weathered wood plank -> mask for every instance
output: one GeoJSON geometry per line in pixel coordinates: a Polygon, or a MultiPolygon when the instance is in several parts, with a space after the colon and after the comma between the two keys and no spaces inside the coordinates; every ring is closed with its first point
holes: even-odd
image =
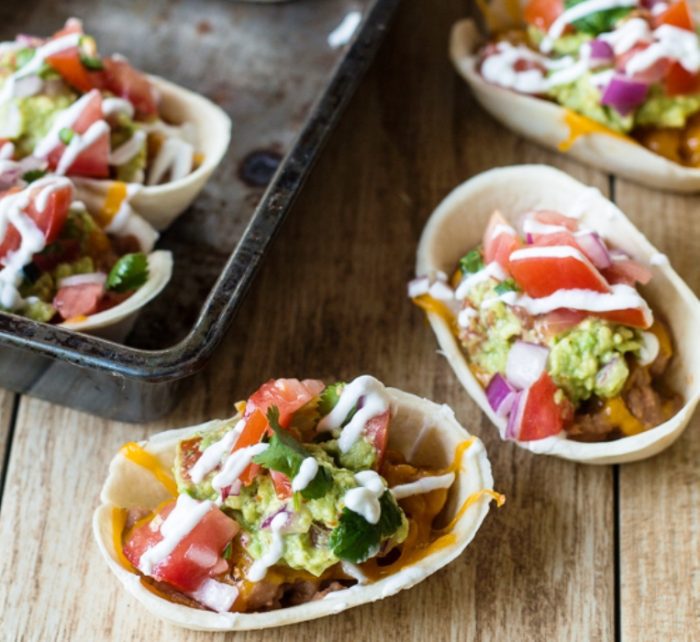
{"type": "MultiPolygon", "coordinates": [[[[10,391],[0,390],[0,479],[3,478],[5,471],[5,465],[8,449],[10,446],[12,414],[15,402],[16,395],[10,391]]],[[[3,492],[0,487],[0,494],[3,492]]]]}
{"type": "MultiPolygon", "coordinates": [[[[621,627],[623,640],[654,639],[693,640],[700,633],[700,514],[697,509],[700,504],[700,443],[697,438],[700,416],[696,415],[687,430],[675,445],[654,459],[622,467],[620,471],[620,561],[621,583],[621,627]]],[[[616,187],[617,202],[659,249],[668,255],[674,267],[696,293],[700,291],[700,237],[698,233],[697,198],[651,192],[631,183],[618,181],[616,187]]],[[[699,349],[694,346],[677,346],[677,349],[699,349]]]]}
{"type": "MultiPolygon", "coordinates": [[[[92,542],[89,522],[110,457],[123,442],[169,426],[178,426],[229,413],[232,402],[271,376],[351,377],[369,371],[391,384],[451,404],[464,423],[487,442],[498,488],[509,497],[506,507],[492,514],[465,555],[423,584],[394,598],[329,618],[274,632],[277,639],[339,640],[349,638],[380,640],[433,639],[470,640],[612,640],[614,627],[612,482],[610,469],[578,466],[529,454],[509,444],[504,445],[460,387],[444,360],[436,354],[436,343],[421,314],[405,298],[405,282],[411,277],[417,238],[431,210],[450,189],[469,176],[492,166],[524,162],[550,162],[605,190],[605,177],[518,140],[480,112],[445,57],[448,28],[464,9],[462,1],[452,0],[426,14],[423,2],[406,2],[384,48],[324,155],[290,221],[286,225],[229,336],[206,374],[195,381],[182,407],[167,421],[143,428],[108,422],[33,400],[22,400],[0,528],[0,573],[13,579],[0,587],[0,603],[4,632],[13,640],[145,639],[208,640],[210,636],[180,631],[154,621],[112,578],[92,542]]],[[[263,640],[270,635],[252,633],[235,639],[263,640]]]]}

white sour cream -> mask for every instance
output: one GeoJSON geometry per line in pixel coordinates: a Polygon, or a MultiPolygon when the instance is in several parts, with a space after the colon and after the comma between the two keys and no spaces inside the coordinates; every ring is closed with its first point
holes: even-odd
{"type": "Polygon", "coordinates": [[[201,482],[209,473],[220,465],[223,457],[229,453],[240,435],[245,424],[245,421],[241,419],[231,430],[227,431],[221,439],[208,446],[189,471],[189,475],[192,481],[197,484],[201,482]]]}
{"type": "Polygon", "coordinates": [[[154,546],[143,553],[139,561],[138,567],[145,575],[151,575],[153,567],[170,555],[181,541],[196,527],[213,506],[211,501],[198,501],[186,494],[180,494],[174,508],[160,526],[159,532],[163,535],[163,539],[154,546]]]}
{"type": "Polygon", "coordinates": [[[594,13],[611,9],[637,6],[639,0],[587,0],[586,2],[582,2],[564,11],[552,24],[540,45],[540,50],[545,53],[551,52],[555,40],[562,36],[566,28],[569,24],[594,13]]]}
{"type": "Polygon", "coordinates": [[[659,353],[660,347],[659,341],[655,334],[651,332],[641,332],[642,346],[639,351],[638,359],[639,365],[644,366],[652,364],[656,359],[659,353]]]}
{"type": "Polygon", "coordinates": [[[260,559],[254,561],[248,570],[246,576],[249,581],[254,582],[261,581],[265,576],[269,567],[274,566],[281,558],[284,551],[284,543],[281,531],[286,524],[289,518],[288,513],[282,512],[275,516],[270,525],[270,529],[272,533],[272,541],[269,548],[260,559]]]}
{"type": "Polygon", "coordinates": [[[304,490],[313,481],[319,469],[319,465],[315,458],[310,456],[305,458],[302,462],[298,473],[294,477],[292,481],[292,491],[297,492],[304,490]]]}
{"type": "Polygon", "coordinates": [[[109,164],[115,166],[123,165],[132,160],[135,156],[141,152],[145,144],[147,135],[143,130],[137,130],[132,137],[116,149],[111,152],[109,158],[109,164]]]}
{"type": "Polygon", "coordinates": [[[348,452],[354,443],[361,437],[363,429],[369,420],[387,411],[390,406],[390,400],[384,385],[376,379],[368,375],[364,375],[357,378],[345,386],[338,402],[331,412],[318,423],[317,431],[328,431],[340,428],[346,417],[362,397],[363,399],[362,408],[358,409],[349,423],[342,430],[337,443],[342,454],[348,452]]]}
{"type": "Polygon", "coordinates": [[[151,186],[156,185],[162,182],[166,175],[169,175],[169,180],[173,181],[181,179],[191,172],[193,164],[194,147],[189,143],[178,138],[167,138],[161,145],[156,156],[153,161],[147,176],[147,184],[151,186]]]}
{"type": "MultiPolygon", "coordinates": [[[[499,263],[493,261],[484,268],[475,273],[466,275],[457,287],[453,297],[459,300],[464,300],[475,286],[486,281],[491,278],[501,281],[507,279],[507,275],[499,263]]],[[[494,233],[493,238],[498,235],[494,233]]]]}
{"type": "Polygon", "coordinates": [[[221,498],[221,491],[236,481],[248,466],[255,456],[265,451],[270,445],[266,443],[259,443],[246,447],[242,448],[232,453],[226,460],[221,470],[212,480],[212,487],[219,495],[219,501],[221,498]]]}
{"type": "Polygon", "coordinates": [[[355,474],[355,479],[359,486],[351,489],[346,492],[344,499],[345,506],[350,510],[360,515],[370,524],[377,524],[381,514],[381,507],[379,501],[386,489],[384,481],[376,472],[369,470],[359,472],[355,474]]]}
{"type": "Polygon", "coordinates": [[[693,74],[700,71],[700,47],[698,43],[698,37],[696,33],[670,25],[662,25],[653,32],[654,42],[648,47],[640,51],[630,58],[625,67],[626,73],[631,76],[644,71],[663,59],[669,59],[676,60],[684,69],[693,74]]]}
{"type": "Polygon", "coordinates": [[[448,488],[453,484],[455,477],[454,473],[448,473],[444,475],[427,477],[421,478],[413,482],[399,485],[390,489],[396,499],[402,499],[414,495],[427,493],[439,489],[444,489],[448,488]]]}

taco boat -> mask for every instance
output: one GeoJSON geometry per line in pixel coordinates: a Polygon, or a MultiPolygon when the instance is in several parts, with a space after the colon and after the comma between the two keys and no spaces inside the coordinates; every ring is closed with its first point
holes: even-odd
{"type": "Polygon", "coordinates": [[[453,27],[450,46],[452,60],[486,110],[511,129],[546,146],[563,151],[591,165],[660,189],[691,192],[700,189],[700,44],[689,4],[684,0],[669,3],[628,0],[531,1],[524,4],[516,22],[507,25],[491,19],[493,31],[486,40],[479,33],[474,22],[465,19],[453,27]]]}
{"type": "Polygon", "coordinates": [[[481,442],[464,431],[449,408],[391,388],[366,375],[347,383],[326,384],[315,380],[278,379],[267,382],[244,403],[238,404],[239,413],[233,418],[162,433],[141,444],[127,444],[113,460],[92,525],[103,556],[119,579],[153,614],[186,628],[208,630],[240,630],[264,628],[317,618],[391,595],[417,583],[458,556],[473,538],[487,512],[490,499],[503,500],[493,491],[490,466],[481,442]]]}
{"type": "MultiPolygon", "coordinates": [[[[13,41],[0,43],[0,159],[13,162],[12,170],[38,174],[49,173],[74,178],[80,193],[84,183],[102,191],[102,209],[109,212],[126,200],[158,229],[164,228],[189,205],[220,161],[228,145],[230,125],[228,117],[208,100],[156,77],[147,76],[133,68],[121,55],[103,56],[99,54],[95,40],[84,33],[80,20],[70,19],[61,30],[48,39],[21,35],[13,41]]],[[[7,173],[0,171],[0,183],[7,173]]]]}
{"type": "Polygon", "coordinates": [[[655,454],[675,440],[687,424],[700,396],[696,369],[700,364],[700,348],[694,328],[700,320],[700,303],[670,266],[667,258],[656,251],[619,210],[595,189],[588,188],[557,170],[542,166],[519,166],[488,171],[457,187],[433,213],[422,234],[416,264],[417,279],[409,283],[409,296],[426,311],[444,353],[465,388],[506,438],[532,451],[590,463],[613,463],[639,459],[655,454]]]}
{"type": "Polygon", "coordinates": [[[148,223],[128,208],[123,208],[106,225],[89,212],[84,203],[76,200],[74,187],[68,178],[48,175],[28,183],[22,180],[0,194],[0,305],[3,310],[38,321],[57,324],[79,331],[98,331],[112,338],[122,337],[140,308],[158,294],[170,279],[173,259],[168,251],[152,251],[158,234],[148,223]]]}

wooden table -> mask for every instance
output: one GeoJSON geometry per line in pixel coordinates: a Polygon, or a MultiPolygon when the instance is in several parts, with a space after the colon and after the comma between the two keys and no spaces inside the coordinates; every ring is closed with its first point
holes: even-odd
{"type": "Polygon", "coordinates": [[[528,453],[501,440],[454,378],[421,314],[405,297],[405,283],[411,276],[417,238],[431,210],[450,189],[473,174],[491,167],[526,162],[550,163],[608,193],[665,254],[697,293],[700,288],[698,199],[657,193],[584,167],[518,139],[481,112],[445,57],[449,26],[466,11],[466,3],[450,0],[434,3],[406,0],[379,56],[334,135],[227,338],[208,369],[194,381],[179,409],[166,419],[143,427],[110,422],[26,397],[1,393],[0,465],[5,466],[0,525],[0,637],[3,641],[206,640],[211,636],[184,631],[153,620],[120,586],[100,558],[89,525],[109,460],[122,443],[162,430],[232,413],[232,403],[272,376],[347,378],[369,371],[388,383],[450,404],[464,424],[487,443],[498,489],[509,497],[504,508],[492,511],[471,547],[455,562],[415,588],[387,600],[324,619],[271,632],[230,636],[243,640],[444,640],[688,640],[700,638],[700,453],[697,418],[671,449],[651,460],[622,467],[581,466],[528,453]]]}

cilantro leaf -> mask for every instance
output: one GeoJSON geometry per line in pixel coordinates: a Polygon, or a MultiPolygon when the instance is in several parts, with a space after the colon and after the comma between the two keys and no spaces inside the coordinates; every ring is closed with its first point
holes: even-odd
{"type": "Polygon", "coordinates": [[[139,288],[147,281],[149,273],[147,257],[142,253],[133,253],[122,256],[115,264],[112,268],[108,276],[106,284],[107,288],[119,292],[125,292],[139,288]]]}
{"type": "Polygon", "coordinates": [[[47,174],[47,170],[36,169],[34,170],[30,170],[24,173],[22,177],[25,182],[30,183],[41,178],[47,174]]]}
{"type": "Polygon", "coordinates": [[[345,383],[343,382],[338,382],[326,386],[319,396],[318,406],[318,410],[321,417],[324,417],[329,414],[337,404],[342,393],[345,383]]]}
{"type": "Polygon", "coordinates": [[[459,260],[459,268],[462,274],[468,274],[475,273],[483,269],[484,265],[480,249],[476,248],[469,252],[459,260]]]}
{"type": "Polygon", "coordinates": [[[378,552],[380,541],[380,531],[377,526],[369,523],[361,516],[348,508],[344,508],[338,525],[331,533],[329,539],[329,545],[336,558],[353,563],[362,563],[378,552]]]}
{"type": "MultiPolygon", "coordinates": [[[[288,432],[279,425],[279,409],[275,406],[271,406],[267,413],[267,419],[273,431],[273,435],[266,450],[253,458],[253,462],[266,468],[285,474],[291,481],[298,473],[304,459],[314,456],[288,432]]],[[[318,471],[313,479],[300,493],[304,499],[317,499],[324,496],[330,489],[333,483],[333,478],[324,466],[319,465],[318,471]]]]}
{"type": "Polygon", "coordinates": [[[99,56],[91,56],[81,53],[80,56],[80,61],[83,66],[87,69],[91,71],[101,71],[104,67],[102,60],[99,56]]]}
{"type": "Polygon", "coordinates": [[[15,62],[18,69],[23,67],[34,57],[36,53],[36,49],[30,47],[26,47],[16,52],[15,57],[15,62]]]}
{"type": "Polygon", "coordinates": [[[229,542],[226,546],[222,554],[222,557],[227,560],[230,560],[232,553],[232,542],[229,542]]]}
{"type": "Polygon", "coordinates": [[[392,535],[400,528],[402,521],[402,515],[401,510],[398,506],[391,493],[387,490],[379,500],[381,508],[381,512],[379,521],[377,525],[378,526],[381,537],[387,537],[392,535]]]}
{"type": "MultiPolygon", "coordinates": [[[[632,7],[621,7],[595,12],[577,20],[572,23],[575,28],[580,32],[594,36],[604,32],[611,31],[619,20],[626,16],[632,11],[632,7]]],[[[586,0],[565,0],[565,8],[568,9],[579,4],[586,0]]]]}
{"type": "Polygon", "coordinates": [[[321,498],[329,491],[333,484],[333,478],[329,471],[324,466],[319,465],[318,471],[315,477],[307,486],[307,487],[300,491],[303,498],[308,500],[321,498]]]}
{"type": "Polygon", "coordinates": [[[512,278],[510,278],[497,284],[494,289],[496,293],[500,295],[504,294],[508,292],[516,292],[520,290],[516,283],[512,278]]]}
{"type": "Polygon", "coordinates": [[[402,512],[388,490],[379,499],[381,510],[380,518],[377,524],[370,524],[362,516],[347,508],[344,509],[339,521],[339,525],[332,531],[329,540],[329,545],[335,556],[342,560],[354,563],[362,563],[377,553],[381,540],[394,534],[402,524],[402,512]]]}

